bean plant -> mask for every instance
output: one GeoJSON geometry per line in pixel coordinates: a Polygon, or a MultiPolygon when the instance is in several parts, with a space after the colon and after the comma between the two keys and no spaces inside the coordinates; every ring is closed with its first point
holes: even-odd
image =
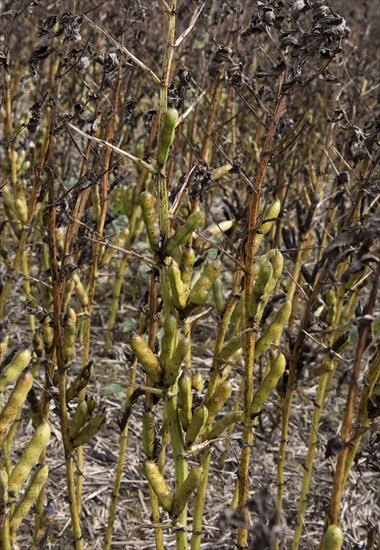
{"type": "MultiPolygon", "coordinates": [[[[353,534],[344,512],[350,493],[350,476],[364,452],[374,460],[376,449],[366,450],[365,441],[378,437],[379,349],[378,296],[379,287],[378,84],[373,73],[380,55],[364,31],[365,6],[313,0],[247,2],[156,0],[149,3],[27,2],[6,2],[0,52],[1,87],[0,278],[0,545],[3,549],[56,547],[60,531],[54,507],[63,493],[69,512],[63,545],[76,548],[133,548],[129,532],[120,533],[124,483],[133,461],[150,515],[141,531],[141,543],[157,549],[247,548],[321,548],[325,550],[352,548],[353,534]],[[102,491],[101,525],[94,538],[84,524],[91,478],[85,472],[99,444],[113,451],[114,461],[102,491]],[[228,472],[231,462],[235,471],[224,480],[223,521],[209,512],[217,485],[216,472],[228,472]],[[326,495],[323,509],[312,501],[317,463],[325,458],[326,495]],[[291,466],[294,441],[302,439],[302,474],[291,491],[291,466]],[[275,459],[267,464],[259,443],[266,438],[275,459]],[[337,433],[326,427],[328,417],[337,433]]],[[[360,532],[375,549],[376,521],[360,532]]]]}

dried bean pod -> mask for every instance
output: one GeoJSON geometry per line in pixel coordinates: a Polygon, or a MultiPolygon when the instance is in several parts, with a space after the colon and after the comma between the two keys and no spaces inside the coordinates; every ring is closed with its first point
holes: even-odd
{"type": "Polygon", "coordinates": [[[87,365],[83,366],[79,374],[72,383],[67,390],[66,395],[66,399],[68,403],[73,399],[79,395],[80,391],[84,389],[88,384],[93,371],[93,361],[89,361],[87,365]]]}
{"type": "Polygon", "coordinates": [[[82,399],[78,404],[75,412],[71,421],[68,433],[69,438],[72,442],[75,439],[79,432],[84,426],[88,415],[88,408],[87,403],[85,399],[82,399]]]}

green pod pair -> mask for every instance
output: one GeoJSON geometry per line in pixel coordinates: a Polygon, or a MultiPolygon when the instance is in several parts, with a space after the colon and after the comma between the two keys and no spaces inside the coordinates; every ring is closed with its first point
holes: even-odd
{"type": "Polygon", "coordinates": [[[251,318],[254,319],[260,320],[262,314],[264,302],[267,301],[263,297],[267,292],[268,286],[271,279],[273,275],[273,269],[272,265],[269,260],[270,259],[265,258],[265,260],[257,263],[259,264],[258,272],[255,278],[254,287],[248,302],[248,311],[251,318]]]}
{"type": "Polygon", "coordinates": [[[36,471],[23,496],[18,503],[13,512],[10,519],[10,527],[11,533],[15,533],[20,526],[23,520],[30,510],[33,505],[36,501],[40,493],[48,478],[49,469],[47,465],[45,464],[36,471]]]}
{"type": "Polygon", "coordinates": [[[48,444],[50,439],[51,432],[49,423],[44,420],[36,429],[29,443],[24,450],[17,464],[14,468],[9,479],[9,495],[14,499],[20,491],[23,484],[29,475],[33,467],[38,460],[41,454],[48,444]]]}
{"type": "Polygon", "coordinates": [[[279,381],[285,370],[286,365],[286,361],[285,356],[281,353],[279,353],[266,376],[264,378],[258,389],[254,394],[251,403],[250,412],[252,416],[260,412],[262,408],[266,402],[269,396],[276,387],[279,381]]]}
{"type": "Polygon", "coordinates": [[[230,380],[224,380],[218,384],[213,394],[210,398],[206,404],[208,411],[208,418],[203,432],[206,434],[214,419],[230,396],[232,392],[232,384],[230,380]]]}
{"type": "Polygon", "coordinates": [[[69,402],[73,399],[78,396],[81,391],[86,388],[93,372],[93,361],[89,361],[89,363],[83,366],[79,374],[68,388],[66,394],[66,401],[69,402]]]}
{"type": "Polygon", "coordinates": [[[83,445],[88,442],[91,438],[99,432],[103,425],[105,421],[106,417],[105,410],[102,410],[97,413],[79,432],[73,441],[73,446],[78,447],[83,445]]]}
{"type": "Polygon", "coordinates": [[[164,367],[163,383],[166,388],[173,386],[177,380],[180,374],[181,365],[187,353],[190,343],[188,338],[184,336],[180,337],[175,351],[172,357],[169,359],[164,367]]]}
{"type": "Polygon", "coordinates": [[[267,328],[264,332],[262,336],[257,340],[255,347],[255,359],[257,359],[267,350],[269,346],[277,341],[280,337],[282,333],[284,327],[290,316],[292,307],[290,300],[286,300],[283,306],[279,310],[276,314],[272,322],[267,328]]]}
{"type": "Polygon", "coordinates": [[[1,371],[0,376],[0,392],[4,391],[5,388],[16,380],[22,372],[29,364],[31,360],[31,353],[30,349],[23,349],[16,353],[12,358],[9,363],[4,366],[1,371]]]}
{"type": "Polygon", "coordinates": [[[194,409],[192,416],[191,421],[187,429],[185,440],[185,444],[187,448],[191,447],[195,442],[206,424],[208,418],[209,412],[207,407],[203,403],[194,409]]]}
{"type": "Polygon", "coordinates": [[[164,477],[160,471],[157,464],[151,460],[147,460],[144,464],[144,471],[149,483],[150,484],[160,503],[167,512],[171,513],[173,504],[173,495],[170,490],[165,481],[164,477]]]}
{"type": "Polygon", "coordinates": [[[191,236],[194,231],[203,224],[205,220],[205,216],[203,212],[199,211],[195,211],[189,215],[187,219],[183,225],[178,228],[175,232],[168,240],[166,244],[165,250],[166,256],[171,256],[174,252],[180,245],[185,243],[191,236]]]}
{"type": "Polygon", "coordinates": [[[177,517],[183,512],[187,505],[190,497],[193,492],[197,489],[203,477],[204,473],[203,467],[199,465],[194,467],[190,472],[184,481],[180,486],[175,493],[172,504],[171,512],[171,516],[177,517]]]}
{"type": "Polygon", "coordinates": [[[222,263],[220,259],[216,259],[205,267],[199,278],[194,285],[190,292],[186,303],[185,312],[187,314],[191,312],[192,310],[205,304],[210,290],[220,274],[222,267],[222,263]]]}
{"type": "Polygon", "coordinates": [[[76,438],[80,430],[83,428],[88,417],[88,408],[87,401],[84,399],[78,403],[77,407],[70,424],[68,434],[69,439],[72,441],[76,438]]]}
{"type": "Polygon", "coordinates": [[[33,383],[33,378],[32,373],[28,371],[24,371],[19,377],[15,386],[9,397],[7,402],[0,415],[0,445],[3,443],[21,407],[25,400],[27,395],[31,388],[33,383]]]}
{"type": "Polygon", "coordinates": [[[279,199],[275,199],[267,208],[265,212],[263,217],[263,221],[255,237],[255,252],[257,251],[263,238],[270,230],[274,226],[275,220],[278,216],[280,212],[281,208],[281,203],[279,199]]]}
{"type": "Polygon", "coordinates": [[[158,360],[142,336],[137,333],[133,333],[130,343],[132,350],[141,364],[144,370],[154,384],[159,384],[162,379],[162,370],[158,360]]]}
{"type": "Polygon", "coordinates": [[[141,203],[142,215],[151,249],[155,252],[159,252],[161,239],[160,227],[159,220],[156,207],[156,201],[153,195],[148,191],[144,191],[141,195],[140,201],[141,203]]]}

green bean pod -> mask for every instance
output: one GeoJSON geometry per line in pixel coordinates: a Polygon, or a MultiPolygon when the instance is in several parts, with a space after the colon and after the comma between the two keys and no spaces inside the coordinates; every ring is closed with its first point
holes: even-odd
{"type": "Polygon", "coordinates": [[[292,306],[290,301],[286,300],[283,306],[280,308],[272,322],[267,328],[264,333],[257,341],[255,347],[255,359],[259,358],[262,353],[273,343],[275,342],[277,338],[281,335],[283,329],[290,316],[292,306]]]}
{"type": "Polygon", "coordinates": [[[195,261],[195,253],[194,249],[190,246],[186,245],[183,251],[181,258],[180,264],[181,278],[186,292],[188,292],[190,287],[193,272],[193,268],[195,261]]]}
{"type": "Polygon", "coordinates": [[[223,315],[224,312],[226,307],[226,303],[223,294],[223,284],[221,280],[220,279],[216,279],[213,284],[213,292],[216,309],[219,315],[223,315]]]}
{"type": "Polygon", "coordinates": [[[0,516],[3,517],[5,516],[7,511],[8,497],[8,476],[7,472],[5,468],[1,467],[0,470],[0,516]]]}
{"type": "Polygon", "coordinates": [[[17,416],[19,410],[25,400],[27,395],[33,384],[33,377],[30,371],[24,371],[19,377],[15,386],[11,394],[10,395],[6,404],[0,415],[0,445],[2,444],[8,433],[10,428],[17,416]]]}
{"type": "Polygon", "coordinates": [[[75,347],[76,325],[76,313],[72,308],[68,308],[63,330],[62,348],[63,358],[66,364],[72,361],[75,356],[75,347]]]}
{"type": "Polygon", "coordinates": [[[183,428],[187,430],[192,418],[192,384],[191,379],[187,373],[183,372],[180,376],[178,382],[178,395],[179,417],[183,428]]]}
{"type": "Polygon", "coordinates": [[[183,284],[180,270],[178,266],[173,259],[168,267],[168,274],[173,304],[176,309],[180,310],[184,309],[186,303],[187,297],[187,293],[183,284]]]}
{"type": "Polygon", "coordinates": [[[88,442],[91,438],[99,432],[102,427],[104,423],[106,418],[105,411],[103,410],[98,412],[82,429],[73,441],[73,446],[78,447],[83,445],[88,442]]]}
{"type": "Polygon", "coordinates": [[[283,374],[285,370],[286,364],[286,360],[283,354],[279,353],[266,376],[264,378],[260,386],[253,396],[250,409],[251,415],[254,415],[261,411],[263,406],[267,400],[270,394],[276,387],[279,380],[283,374]]]}
{"type": "Polygon", "coordinates": [[[159,220],[156,208],[156,201],[153,195],[148,191],[144,191],[141,195],[141,203],[142,215],[144,222],[149,242],[151,249],[155,252],[159,252],[161,239],[160,227],[159,220]]]}
{"type": "Polygon", "coordinates": [[[242,421],[244,417],[243,411],[233,411],[224,415],[220,420],[216,421],[214,425],[211,429],[207,434],[207,439],[211,440],[219,438],[227,428],[228,428],[234,423],[242,421]]]}
{"type": "Polygon", "coordinates": [[[2,369],[0,375],[0,392],[2,392],[6,387],[17,379],[21,373],[29,364],[31,360],[31,351],[28,349],[23,349],[15,354],[11,360],[9,364],[5,365],[2,369]]]}
{"type": "MultiPolygon", "coordinates": [[[[212,422],[230,396],[232,392],[232,384],[230,380],[225,380],[219,383],[210,399],[206,404],[209,412],[208,419],[206,425],[207,429],[210,425],[211,427],[212,422]]],[[[203,432],[207,433],[206,428],[203,432]]]]}
{"type": "Polygon", "coordinates": [[[106,248],[101,258],[100,267],[104,267],[104,266],[108,265],[112,258],[115,254],[117,252],[114,247],[118,248],[124,246],[129,235],[129,228],[125,228],[121,233],[114,238],[112,242],[113,247],[107,247],[106,248]]]}
{"type": "Polygon", "coordinates": [[[85,307],[88,305],[89,301],[88,295],[86,290],[80,279],[79,275],[75,272],[74,272],[72,276],[72,278],[75,283],[75,292],[82,306],[85,307]]]}
{"type": "Polygon", "coordinates": [[[184,481],[176,491],[173,500],[171,512],[171,516],[178,517],[184,510],[188,503],[190,497],[192,493],[196,490],[200,483],[203,477],[204,473],[202,466],[198,465],[193,468],[188,475],[184,481]]]}
{"type": "Polygon", "coordinates": [[[242,338],[241,334],[238,333],[231,337],[224,345],[221,350],[219,354],[220,359],[224,360],[228,360],[232,355],[240,349],[242,348],[242,338]]]}
{"type": "Polygon", "coordinates": [[[274,219],[278,217],[281,209],[281,203],[279,199],[275,199],[267,208],[264,214],[263,218],[263,222],[260,227],[255,237],[255,252],[257,251],[262,240],[264,235],[268,233],[272,227],[274,223],[274,219]]]}
{"type": "Polygon", "coordinates": [[[164,324],[164,330],[163,335],[161,341],[160,364],[164,370],[165,366],[174,353],[177,343],[177,319],[173,314],[169,314],[165,319],[164,324]]]}
{"type": "Polygon", "coordinates": [[[165,481],[164,477],[160,471],[157,464],[151,460],[147,460],[144,464],[144,468],[145,474],[149,482],[159,501],[163,507],[167,512],[171,513],[172,508],[173,504],[173,496],[170,490],[165,481]]]}
{"type": "Polygon", "coordinates": [[[28,212],[28,208],[26,199],[24,195],[20,195],[15,199],[14,204],[14,211],[17,217],[22,223],[26,223],[27,222],[28,212]]]}
{"type": "Polygon", "coordinates": [[[260,320],[263,309],[262,307],[263,301],[263,295],[266,293],[268,285],[272,277],[273,273],[273,268],[269,260],[260,263],[258,274],[255,279],[254,287],[248,302],[248,311],[251,318],[260,320]]]}
{"type": "Polygon", "coordinates": [[[191,421],[187,429],[185,440],[185,444],[187,448],[192,446],[200,434],[205,425],[207,421],[209,412],[205,405],[201,404],[194,409],[191,421]]]}
{"type": "Polygon", "coordinates": [[[24,450],[17,464],[14,468],[9,479],[9,495],[15,498],[19,492],[23,484],[29,475],[33,467],[46,447],[50,439],[50,434],[51,432],[49,423],[47,421],[43,420],[34,433],[29,443],[24,450]]]}
{"type": "Polygon", "coordinates": [[[184,224],[176,230],[174,234],[169,238],[166,244],[165,250],[166,256],[171,256],[178,246],[185,243],[192,234],[194,230],[204,223],[205,219],[204,213],[198,210],[198,211],[191,213],[184,224]]]}
{"type": "Polygon", "coordinates": [[[142,430],[143,440],[143,446],[146,456],[151,460],[154,456],[155,444],[154,415],[152,411],[145,411],[143,415],[143,426],[142,430]]]}
{"type": "Polygon", "coordinates": [[[43,321],[41,326],[41,330],[45,351],[49,354],[52,348],[54,340],[54,329],[53,329],[51,320],[50,316],[47,316],[43,321]]]}
{"type": "Polygon", "coordinates": [[[66,399],[68,403],[73,399],[78,396],[81,391],[86,388],[93,372],[93,361],[89,361],[89,363],[83,366],[79,374],[68,388],[66,394],[66,399]]]}
{"type": "Polygon", "coordinates": [[[158,145],[157,157],[157,161],[160,166],[164,166],[166,164],[169,153],[170,147],[174,140],[175,134],[175,130],[179,115],[178,111],[174,108],[170,108],[163,113],[162,122],[159,134],[158,145]]]}
{"type": "Polygon", "coordinates": [[[272,276],[271,280],[269,281],[266,289],[266,293],[268,297],[276,286],[277,281],[282,273],[283,269],[283,264],[284,262],[282,253],[276,249],[271,249],[268,254],[268,258],[271,264],[273,269],[272,276]]]}
{"type": "Polygon", "coordinates": [[[188,313],[195,308],[203,305],[206,301],[211,287],[218,277],[222,268],[222,263],[220,259],[216,259],[205,267],[201,275],[194,285],[190,292],[186,305],[185,311],[188,313]]]}
{"type": "Polygon", "coordinates": [[[6,335],[0,340],[0,366],[1,364],[4,356],[7,350],[9,341],[9,337],[10,336],[6,335]]]}
{"type": "Polygon", "coordinates": [[[132,350],[141,364],[144,370],[149,377],[153,383],[157,384],[161,382],[162,376],[162,370],[158,360],[142,336],[137,333],[134,333],[131,338],[130,342],[132,350]]]}
{"type": "Polygon", "coordinates": [[[15,533],[20,526],[24,518],[28,513],[33,505],[36,501],[40,493],[48,478],[49,469],[47,465],[45,464],[38,469],[28,486],[23,496],[18,503],[10,519],[10,529],[12,533],[15,533]]]}
{"type": "Polygon", "coordinates": [[[323,537],[322,542],[321,550],[340,550],[342,546],[343,542],[343,533],[341,527],[337,525],[329,525],[323,537]]]}
{"type": "Polygon", "coordinates": [[[68,433],[68,438],[72,441],[75,439],[79,432],[84,426],[88,415],[88,408],[87,403],[85,399],[82,399],[78,404],[75,412],[71,421],[68,433]]]}
{"type": "Polygon", "coordinates": [[[171,387],[177,380],[180,374],[181,365],[185,357],[189,347],[190,342],[188,338],[181,336],[178,342],[177,347],[173,355],[170,359],[165,366],[163,381],[165,387],[171,387]]]}
{"type": "Polygon", "coordinates": [[[192,388],[201,393],[203,391],[204,387],[204,381],[201,372],[197,371],[192,375],[192,381],[191,379],[192,384],[192,388]]]}

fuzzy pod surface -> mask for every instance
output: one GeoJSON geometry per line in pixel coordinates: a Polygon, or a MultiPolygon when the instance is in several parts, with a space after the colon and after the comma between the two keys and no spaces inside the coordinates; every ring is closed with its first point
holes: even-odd
{"type": "Polygon", "coordinates": [[[134,333],[131,338],[130,342],[132,350],[141,364],[143,368],[147,374],[155,384],[161,383],[162,375],[162,370],[158,360],[142,336],[137,333],[134,333]]]}
{"type": "Polygon", "coordinates": [[[151,460],[147,460],[144,464],[144,468],[145,474],[149,482],[159,501],[163,507],[167,512],[171,513],[172,508],[173,504],[173,496],[171,492],[166,483],[165,479],[160,471],[158,466],[155,462],[151,460]]]}
{"type": "Polygon", "coordinates": [[[329,525],[323,537],[322,542],[321,550],[341,550],[343,542],[343,532],[340,526],[336,525],[329,525]]]}
{"type": "Polygon", "coordinates": [[[43,420],[34,433],[29,443],[24,450],[17,464],[14,468],[9,479],[9,492],[16,496],[19,492],[23,483],[24,483],[43,450],[45,449],[49,442],[51,432],[49,423],[47,421],[43,420]]]}
{"type": "Polygon", "coordinates": [[[17,416],[19,410],[25,400],[27,395],[33,384],[33,376],[31,372],[25,371],[20,375],[14,388],[0,416],[0,445],[2,444],[8,433],[10,428],[17,416]]]}
{"type": "Polygon", "coordinates": [[[0,393],[10,384],[16,380],[24,369],[29,365],[31,358],[31,353],[30,349],[25,349],[16,353],[11,360],[9,364],[5,365],[0,374],[0,393]]]}

